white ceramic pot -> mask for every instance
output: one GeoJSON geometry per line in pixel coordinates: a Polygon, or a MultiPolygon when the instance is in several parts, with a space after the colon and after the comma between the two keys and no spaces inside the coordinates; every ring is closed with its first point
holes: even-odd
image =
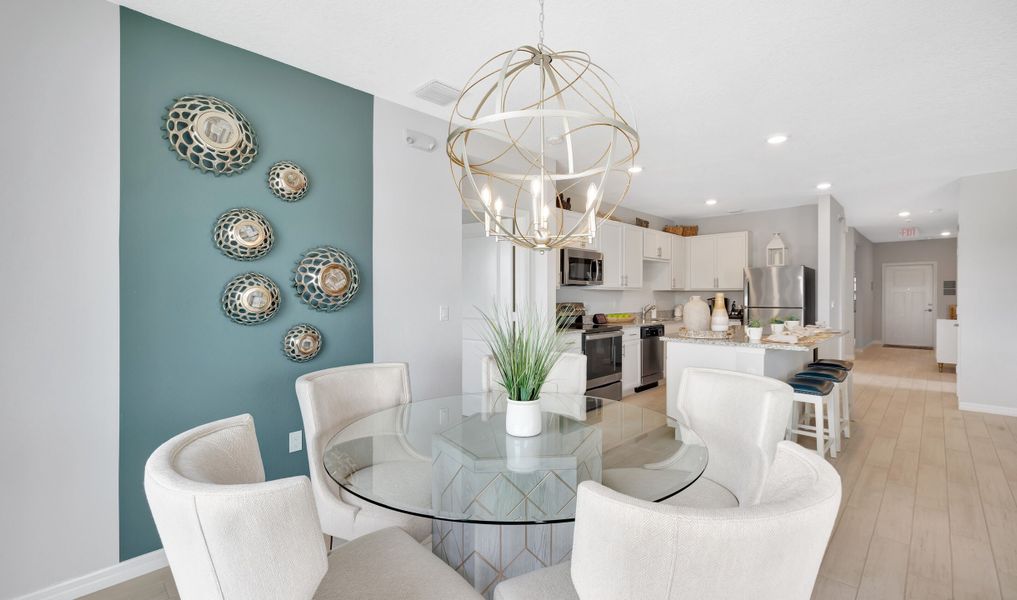
{"type": "Polygon", "coordinates": [[[785,329],[790,331],[800,326],[800,321],[794,320],[789,320],[784,322],[785,329]]]}
{"type": "Polygon", "coordinates": [[[723,332],[728,330],[729,322],[729,317],[727,313],[725,299],[723,293],[717,293],[715,296],[713,313],[711,317],[711,330],[715,332],[723,332]]]}
{"type": "Polygon", "coordinates": [[[539,399],[531,401],[517,401],[508,399],[507,403],[506,416],[506,433],[512,436],[521,437],[532,437],[540,434],[542,427],[542,419],[540,403],[539,399]]]}
{"type": "Polygon", "coordinates": [[[683,308],[682,315],[683,322],[686,328],[691,331],[705,331],[710,329],[710,313],[708,304],[699,296],[693,296],[685,304],[683,308]]]}
{"type": "Polygon", "coordinates": [[[757,342],[761,340],[763,328],[761,327],[746,327],[745,330],[747,334],[750,341],[757,342]]]}
{"type": "Polygon", "coordinates": [[[772,334],[777,335],[782,334],[784,330],[784,324],[782,323],[779,324],[775,323],[770,324],[772,334]]]}
{"type": "Polygon", "coordinates": [[[540,467],[540,449],[542,437],[519,437],[511,435],[505,435],[506,451],[506,465],[511,471],[519,473],[532,473],[540,467]]]}

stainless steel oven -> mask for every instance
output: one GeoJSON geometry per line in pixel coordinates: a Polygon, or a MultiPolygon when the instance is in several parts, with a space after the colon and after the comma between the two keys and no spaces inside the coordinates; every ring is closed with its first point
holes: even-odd
{"type": "Polygon", "coordinates": [[[602,398],[621,400],[622,354],[622,330],[618,329],[609,331],[585,331],[583,335],[583,352],[587,358],[587,395],[602,398]]]}
{"type": "Polygon", "coordinates": [[[560,270],[561,284],[569,286],[603,285],[603,254],[598,251],[573,248],[562,248],[561,253],[560,270]]]}

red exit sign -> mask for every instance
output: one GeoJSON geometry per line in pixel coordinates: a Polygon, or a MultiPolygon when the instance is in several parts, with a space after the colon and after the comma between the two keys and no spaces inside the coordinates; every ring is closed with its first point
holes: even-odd
{"type": "Polygon", "coordinates": [[[909,226],[907,227],[901,227],[898,232],[899,238],[903,240],[918,238],[920,233],[918,227],[909,226]]]}

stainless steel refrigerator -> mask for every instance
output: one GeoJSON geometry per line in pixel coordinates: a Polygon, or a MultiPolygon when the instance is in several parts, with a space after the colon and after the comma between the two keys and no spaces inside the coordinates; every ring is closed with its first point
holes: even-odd
{"type": "Polygon", "coordinates": [[[784,267],[770,267],[748,268],[744,269],[744,296],[743,301],[744,313],[743,320],[746,325],[753,320],[757,320],[764,326],[774,318],[786,319],[790,316],[798,317],[803,325],[816,323],[816,281],[815,270],[804,266],[786,266],[784,267]]]}

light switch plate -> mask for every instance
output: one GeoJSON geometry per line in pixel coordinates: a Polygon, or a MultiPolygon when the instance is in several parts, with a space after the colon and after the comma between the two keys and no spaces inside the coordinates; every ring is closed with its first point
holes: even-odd
{"type": "Polygon", "coordinates": [[[449,321],[450,316],[449,311],[449,305],[439,305],[439,321],[449,321]]]}
{"type": "Polygon", "coordinates": [[[298,430],[289,433],[289,452],[291,453],[298,452],[302,450],[302,431],[298,430]]]}

